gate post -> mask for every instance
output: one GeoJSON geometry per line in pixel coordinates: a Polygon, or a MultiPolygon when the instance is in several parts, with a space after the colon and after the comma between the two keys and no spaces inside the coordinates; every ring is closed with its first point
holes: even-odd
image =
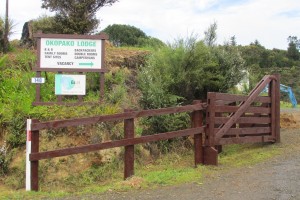
{"type": "MultiPolygon", "coordinates": [[[[203,164],[203,149],[202,144],[203,146],[202,137],[202,133],[200,133],[194,135],[194,154],[195,166],[196,168],[198,164],[203,164]]],[[[201,127],[203,123],[203,115],[201,110],[197,110],[192,113],[191,118],[192,124],[192,128],[201,127]]],[[[193,105],[201,104],[201,101],[199,100],[194,100],[193,103],[193,105]]]]}
{"type": "Polygon", "coordinates": [[[26,133],[27,131],[26,150],[26,191],[38,191],[38,169],[39,161],[30,161],[30,154],[33,153],[38,153],[39,151],[39,132],[38,130],[32,131],[31,127],[33,122],[34,123],[39,121],[37,120],[31,119],[27,119],[27,128],[26,133]]]}
{"type": "MultiPolygon", "coordinates": [[[[128,178],[134,175],[134,145],[127,145],[129,146],[125,146],[124,165],[124,179],[128,178]]],[[[130,118],[132,119],[125,119],[124,122],[124,138],[127,139],[134,138],[134,118],[130,118]]],[[[133,110],[129,109],[125,109],[124,112],[127,113],[131,112],[133,110]]]]}
{"type": "Polygon", "coordinates": [[[207,165],[218,165],[218,152],[215,148],[215,135],[214,131],[215,123],[215,107],[216,93],[210,92],[208,94],[207,101],[208,105],[206,113],[206,121],[205,140],[204,155],[203,153],[204,159],[204,164],[207,165]]]}
{"type": "Polygon", "coordinates": [[[275,76],[277,80],[275,82],[275,100],[276,98],[275,103],[275,115],[276,116],[275,123],[275,132],[276,142],[280,142],[280,74],[275,74],[275,76]]]}
{"type": "Polygon", "coordinates": [[[27,119],[26,132],[26,163],[26,191],[30,191],[31,189],[31,164],[29,158],[29,156],[31,152],[31,125],[32,121],[31,119],[27,119]]]}

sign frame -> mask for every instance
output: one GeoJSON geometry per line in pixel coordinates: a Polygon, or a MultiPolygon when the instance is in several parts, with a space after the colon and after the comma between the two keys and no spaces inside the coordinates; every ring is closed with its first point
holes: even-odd
{"type": "MultiPolygon", "coordinates": [[[[36,46],[37,50],[37,59],[36,66],[32,68],[32,71],[37,72],[35,77],[40,78],[42,72],[51,72],[60,74],[67,73],[75,73],[80,75],[89,72],[94,72],[100,74],[99,87],[100,92],[99,97],[99,101],[98,103],[102,101],[104,97],[104,74],[109,71],[105,67],[105,40],[109,39],[108,35],[104,33],[101,33],[97,35],[81,35],[59,34],[44,34],[40,31],[32,36],[37,40],[36,46]],[[82,68],[78,67],[74,68],[53,68],[45,66],[41,67],[41,39],[68,39],[79,40],[77,39],[86,40],[101,40],[101,66],[98,66],[98,68],[82,68]]],[[[57,102],[41,102],[41,84],[36,84],[36,95],[35,102],[33,102],[33,106],[42,105],[78,105],[83,104],[83,95],[78,95],[78,103],[69,103],[63,102],[64,95],[57,95],[57,102]]],[[[90,102],[85,102],[88,103],[90,102]]]]}
{"type": "Polygon", "coordinates": [[[106,34],[102,33],[98,35],[79,35],[59,34],[44,34],[40,32],[36,33],[38,34],[34,34],[34,38],[37,38],[37,67],[32,69],[34,70],[32,71],[36,71],[57,72],[108,72],[105,68],[105,61],[104,63],[105,57],[105,40],[108,40],[108,36],[106,34]],[[70,39],[77,40],[75,39],[90,40],[101,40],[102,45],[101,46],[101,69],[86,68],[82,68],[78,67],[76,69],[74,68],[55,68],[41,67],[41,39],[70,39]]]}

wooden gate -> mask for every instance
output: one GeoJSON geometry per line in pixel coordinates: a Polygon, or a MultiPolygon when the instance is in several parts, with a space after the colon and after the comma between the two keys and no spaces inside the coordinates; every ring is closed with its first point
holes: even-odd
{"type": "Polygon", "coordinates": [[[206,128],[204,150],[204,160],[205,164],[217,165],[218,149],[220,150],[221,145],[230,144],[265,142],[280,142],[280,90],[279,75],[268,75],[263,78],[250,93],[248,96],[236,95],[220,93],[208,93],[208,105],[206,115],[206,128]],[[268,96],[259,96],[266,86],[268,89],[268,96]]]}

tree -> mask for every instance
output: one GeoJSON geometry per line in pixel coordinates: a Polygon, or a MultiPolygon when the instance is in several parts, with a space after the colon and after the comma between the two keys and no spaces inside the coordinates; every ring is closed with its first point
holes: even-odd
{"type": "MultiPolygon", "coordinates": [[[[190,104],[194,99],[203,100],[207,98],[207,92],[226,92],[231,87],[240,82],[243,65],[243,60],[239,54],[237,47],[231,46],[220,48],[219,47],[211,48],[205,45],[203,41],[199,41],[194,37],[190,37],[186,39],[180,39],[153,52],[149,58],[146,65],[142,67],[138,73],[138,87],[141,91],[140,106],[145,109],[155,109],[165,107],[171,107],[186,104],[190,104]]],[[[180,114],[154,117],[149,117],[144,130],[147,134],[172,131],[188,127],[189,117],[185,112],[180,114]]],[[[158,144],[159,148],[167,149],[170,148],[169,144],[158,144]]]]}
{"type": "Polygon", "coordinates": [[[208,29],[204,32],[205,36],[204,41],[206,45],[212,47],[210,46],[214,46],[217,39],[217,34],[216,32],[217,28],[217,24],[215,21],[214,23],[210,25],[208,29]]]}
{"type": "Polygon", "coordinates": [[[56,21],[55,23],[55,18],[50,16],[45,15],[38,17],[38,18],[31,21],[30,21],[32,28],[32,32],[35,33],[38,31],[41,31],[46,34],[54,33],[56,32],[55,27],[54,28],[56,21]]]}
{"type": "Polygon", "coordinates": [[[300,59],[300,54],[299,50],[300,46],[300,40],[298,40],[296,36],[289,36],[287,40],[288,40],[289,44],[287,51],[287,56],[291,59],[295,60],[296,61],[300,59]]]}
{"type": "Polygon", "coordinates": [[[8,22],[7,25],[6,24],[5,20],[3,20],[0,16],[0,52],[4,52],[9,50],[10,44],[8,41],[9,36],[13,33],[13,29],[15,26],[15,24],[13,20],[9,19],[8,18],[8,22]],[[5,41],[5,39],[7,36],[7,41],[5,41]],[[8,31],[8,33],[4,33],[6,32],[6,30],[8,31]],[[8,24],[8,28],[6,29],[7,28],[6,27],[8,24]],[[7,45],[7,47],[4,46],[7,45]]]}
{"type": "Polygon", "coordinates": [[[230,40],[230,45],[233,46],[237,46],[236,37],[235,35],[231,37],[230,40]]]}
{"type": "Polygon", "coordinates": [[[139,41],[139,40],[148,38],[147,37],[146,34],[141,30],[140,29],[133,26],[128,25],[114,24],[112,25],[110,25],[103,30],[102,32],[103,32],[109,35],[109,40],[116,46],[134,46],[138,45],[139,41]]]}
{"type": "Polygon", "coordinates": [[[156,38],[148,36],[140,29],[136,27],[129,25],[115,24],[107,26],[104,30],[100,31],[108,34],[110,42],[111,42],[116,46],[130,46],[147,47],[158,48],[165,45],[162,41],[156,38]]]}
{"type": "Polygon", "coordinates": [[[8,11],[8,0],[6,0],[6,8],[5,21],[5,25],[3,39],[3,52],[6,53],[7,53],[9,45],[8,35],[9,33],[9,26],[8,11]]]}
{"type": "Polygon", "coordinates": [[[96,17],[96,12],[101,8],[105,6],[111,5],[119,0],[42,0],[42,8],[48,9],[53,12],[56,12],[55,19],[54,30],[55,28],[56,33],[75,34],[86,34],[91,33],[99,26],[99,21],[96,17]]]}

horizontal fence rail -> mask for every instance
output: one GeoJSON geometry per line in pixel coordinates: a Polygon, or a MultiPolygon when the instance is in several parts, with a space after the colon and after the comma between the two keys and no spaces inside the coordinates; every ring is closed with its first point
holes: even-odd
{"type": "Polygon", "coordinates": [[[180,107],[176,107],[157,109],[138,111],[133,111],[124,113],[109,115],[90,117],[74,119],[59,120],[55,121],[43,122],[37,122],[32,124],[32,131],[36,130],[51,129],[62,128],[72,126],[84,125],[88,125],[98,123],[112,121],[116,121],[135,118],[144,117],[156,116],[160,115],[171,114],[175,113],[188,112],[204,110],[205,108],[205,104],[200,103],[202,104],[189,105],[180,107]]]}
{"type": "Polygon", "coordinates": [[[85,153],[118,147],[125,147],[124,162],[124,179],[134,175],[134,145],[139,144],[163,140],[166,140],[178,137],[187,136],[194,136],[194,156],[195,166],[204,162],[203,160],[202,141],[202,134],[205,128],[203,125],[203,112],[206,108],[206,105],[200,101],[194,101],[192,105],[183,106],[139,111],[127,110],[123,113],[108,115],[73,119],[59,120],[44,122],[40,122],[37,120],[28,120],[27,129],[27,139],[28,143],[26,164],[28,173],[26,173],[26,190],[31,190],[38,191],[38,168],[39,160],[71,155],[81,153],[85,153]],[[121,121],[124,120],[124,139],[104,142],[100,143],[54,150],[39,152],[39,130],[63,128],[73,126],[87,125],[104,122],[113,121],[121,121]],[[134,119],[142,117],[149,117],[170,114],[181,113],[184,112],[191,112],[191,128],[175,131],[137,137],[134,137],[134,119]]]}
{"type": "Polygon", "coordinates": [[[31,153],[30,157],[30,161],[35,161],[45,159],[70,155],[82,153],[88,153],[88,152],[101,150],[125,146],[151,142],[170,139],[178,137],[187,136],[198,134],[204,132],[204,127],[200,127],[198,128],[194,128],[177,131],[171,132],[162,133],[153,135],[143,136],[135,138],[127,139],[123,139],[115,141],[103,142],[103,143],[87,145],[79,147],[74,147],[57,150],[37,153],[31,153]]]}

